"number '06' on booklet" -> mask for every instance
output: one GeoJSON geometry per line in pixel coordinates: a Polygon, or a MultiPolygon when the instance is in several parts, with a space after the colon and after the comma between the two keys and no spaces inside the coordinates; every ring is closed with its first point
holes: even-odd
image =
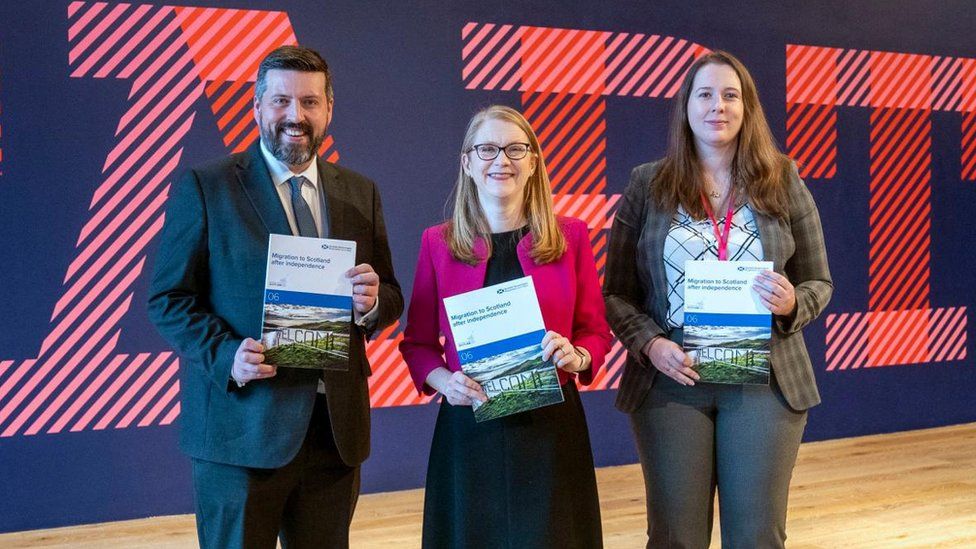
{"type": "Polygon", "coordinates": [[[479,422],[562,402],[563,396],[555,366],[551,360],[543,361],[541,342],[546,332],[542,315],[532,278],[528,276],[443,299],[463,372],[481,385],[489,400],[474,407],[475,420],[479,422]]]}
{"type": "Polygon", "coordinates": [[[352,282],[344,274],[355,265],[356,242],[350,241],[272,234],[269,239],[263,316],[262,341],[265,347],[265,363],[285,367],[348,370],[349,349],[352,324],[352,282]]]}

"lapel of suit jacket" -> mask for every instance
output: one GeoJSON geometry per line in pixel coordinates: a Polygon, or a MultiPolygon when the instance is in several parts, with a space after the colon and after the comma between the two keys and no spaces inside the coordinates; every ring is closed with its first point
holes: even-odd
{"type": "Polygon", "coordinates": [[[246,154],[241,156],[237,168],[237,176],[243,190],[269,233],[291,235],[292,233],[285,211],[270,175],[269,170],[260,151],[259,143],[255,142],[249,148],[246,154]]]}
{"type": "Polygon", "coordinates": [[[335,166],[320,159],[317,160],[321,188],[324,192],[325,199],[325,206],[329,223],[327,234],[322,236],[330,238],[343,238],[343,219],[345,214],[344,201],[348,199],[349,193],[346,187],[346,182],[339,177],[339,173],[335,166]]]}
{"type": "Polygon", "coordinates": [[[780,250],[782,237],[777,220],[759,212],[753,207],[753,215],[757,225],[760,234],[760,238],[763,251],[763,260],[774,262],[773,271],[783,273],[783,255],[780,250]]]}
{"type": "Polygon", "coordinates": [[[666,289],[662,291],[654,291],[655,298],[656,320],[663,328],[667,319],[669,307],[668,292],[668,282],[664,259],[664,247],[670,225],[675,212],[668,212],[660,209],[652,198],[647,198],[648,214],[644,222],[649,225],[645,230],[645,238],[650,240],[646,252],[651,260],[650,265],[652,266],[650,274],[653,287],[666,289]]]}
{"type": "MultiPolygon", "coordinates": [[[[471,265],[455,259],[451,256],[446,242],[444,242],[442,252],[451,259],[443,263],[447,268],[443,273],[438,275],[438,283],[443,288],[439,295],[441,299],[481,288],[484,283],[486,272],[487,262],[483,260],[471,265]]],[[[473,250],[477,257],[484,257],[488,248],[483,239],[477,238],[473,245],[473,250]]]]}

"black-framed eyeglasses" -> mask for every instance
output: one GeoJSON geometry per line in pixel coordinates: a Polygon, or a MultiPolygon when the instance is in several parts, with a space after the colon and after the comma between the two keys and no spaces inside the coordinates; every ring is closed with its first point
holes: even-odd
{"type": "Polygon", "coordinates": [[[528,143],[520,143],[516,142],[503,147],[492,144],[477,144],[472,146],[470,150],[474,150],[480,159],[486,161],[491,161],[497,158],[500,152],[504,150],[506,156],[512,160],[519,160],[525,158],[527,154],[531,151],[531,145],[528,143]]]}

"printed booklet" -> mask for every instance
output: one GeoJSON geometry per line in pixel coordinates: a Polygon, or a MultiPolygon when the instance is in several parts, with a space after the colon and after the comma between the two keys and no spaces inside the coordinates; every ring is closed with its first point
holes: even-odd
{"type": "Polygon", "coordinates": [[[768,384],[770,371],[769,359],[772,317],[770,312],[762,303],[757,293],[752,289],[756,276],[763,270],[772,269],[772,263],[764,261],[686,261],[684,285],[684,350],[692,357],[693,367],[705,382],[736,384],[768,384]]]}
{"type": "Polygon", "coordinates": [[[351,241],[271,234],[269,239],[262,333],[262,342],[265,347],[265,363],[285,367],[348,370],[349,349],[352,318],[352,282],[344,274],[355,265],[356,243],[351,241]]]}
{"type": "Polygon", "coordinates": [[[541,342],[546,332],[532,278],[529,276],[443,299],[463,372],[481,385],[489,400],[473,408],[476,421],[480,422],[562,402],[563,397],[555,365],[551,360],[543,361],[541,342]]]}

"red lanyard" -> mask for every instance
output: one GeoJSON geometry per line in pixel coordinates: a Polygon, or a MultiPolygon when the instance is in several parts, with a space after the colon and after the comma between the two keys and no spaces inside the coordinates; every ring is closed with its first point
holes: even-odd
{"type": "Polygon", "coordinates": [[[735,187],[731,186],[728,207],[725,219],[724,227],[720,233],[719,228],[719,224],[704,193],[701,194],[702,203],[710,219],[717,242],[718,260],[723,261],[728,260],[728,245],[730,230],[734,213],[735,195],[735,187]]]}

